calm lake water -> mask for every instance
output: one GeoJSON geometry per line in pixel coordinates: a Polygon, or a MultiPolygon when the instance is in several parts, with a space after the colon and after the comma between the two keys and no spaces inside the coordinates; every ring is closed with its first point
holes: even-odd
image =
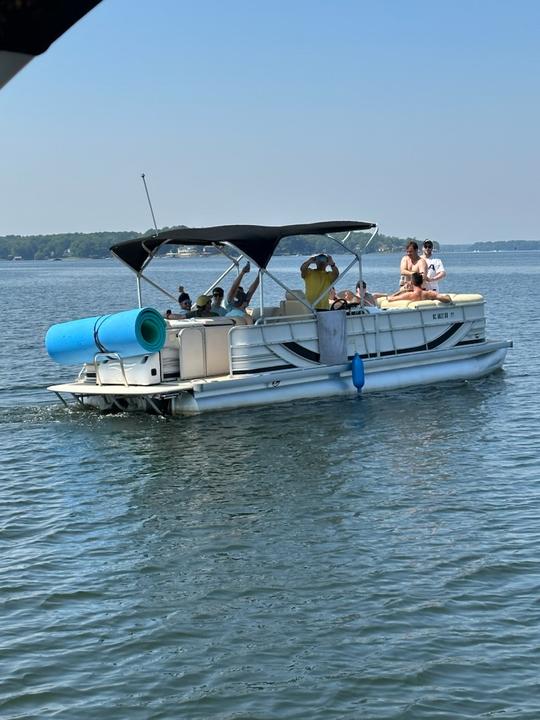
{"type": "MultiPolygon", "coordinates": [[[[73,377],[78,370],[56,366],[43,350],[44,333],[55,322],[135,307],[134,275],[114,261],[0,263],[4,351],[0,359],[0,491],[1,495],[0,634],[0,716],[5,720],[33,718],[132,720],[165,719],[278,720],[502,718],[539,720],[540,712],[540,412],[538,407],[540,339],[537,295],[540,253],[455,254],[445,256],[448,291],[481,292],[487,297],[489,337],[514,339],[504,370],[484,380],[347,399],[305,402],[168,420],[147,416],[108,416],[63,408],[44,387],[73,377]]],[[[195,297],[223,264],[217,259],[156,261],[154,277],[174,291],[182,282],[195,297]]],[[[396,285],[399,256],[365,257],[365,273],[371,290],[390,290],[396,285]]],[[[277,258],[273,263],[296,288],[300,258],[277,258]]],[[[164,310],[169,304],[150,290],[144,300],[164,310]]]]}

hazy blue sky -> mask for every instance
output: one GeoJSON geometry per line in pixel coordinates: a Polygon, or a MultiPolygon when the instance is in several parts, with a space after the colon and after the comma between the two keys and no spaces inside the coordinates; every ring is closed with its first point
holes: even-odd
{"type": "Polygon", "coordinates": [[[105,0],[10,82],[0,94],[1,177],[0,182],[0,235],[129,229],[144,230],[152,224],[139,174],[146,173],[158,225],[248,223],[274,224],[335,219],[375,220],[385,234],[434,238],[442,243],[500,239],[538,239],[540,150],[540,3],[536,0],[226,0],[105,0]]]}

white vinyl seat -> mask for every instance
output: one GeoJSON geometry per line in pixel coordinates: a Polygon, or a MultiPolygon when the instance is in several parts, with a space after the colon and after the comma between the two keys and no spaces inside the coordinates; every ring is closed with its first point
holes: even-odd
{"type": "Polygon", "coordinates": [[[280,302],[280,314],[284,316],[309,315],[312,314],[311,310],[298,300],[286,300],[280,302]]]}
{"type": "MultiPolygon", "coordinates": [[[[275,316],[279,314],[280,310],[279,306],[265,306],[263,309],[263,316],[266,318],[275,316]]],[[[254,307],[251,314],[253,321],[255,321],[261,317],[260,307],[254,307]]]]}
{"type": "Polygon", "coordinates": [[[293,301],[299,299],[297,298],[305,299],[305,293],[303,289],[291,289],[290,291],[286,291],[286,294],[285,299],[287,300],[291,300],[293,301]]]}

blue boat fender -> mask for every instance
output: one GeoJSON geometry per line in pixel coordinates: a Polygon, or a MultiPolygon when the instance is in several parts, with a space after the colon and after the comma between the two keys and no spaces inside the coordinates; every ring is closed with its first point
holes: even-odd
{"type": "Polygon", "coordinates": [[[364,364],[362,359],[358,353],[355,353],[351,362],[352,376],[353,383],[359,392],[364,385],[365,381],[365,377],[364,364]]]}

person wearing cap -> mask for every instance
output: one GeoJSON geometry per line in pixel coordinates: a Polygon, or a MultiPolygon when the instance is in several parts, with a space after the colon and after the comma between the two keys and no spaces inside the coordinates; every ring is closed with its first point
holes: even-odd
{"type": "Polygon", "coordinates": [[[222,303],[224,298],[224,290],[220,287],[214,287],[212,291],[212,300],[211,311],[217,315],[222,316],[226,315],[227,311],[222,303]]]}
{"type": "Polygon", "coordinates": [[[446,277],[446,272],[443,264],[440,258],[436,258],[432,256],[433,250],[433,242],[427,239],[423,242],[423,258],[425,259],[427,266],[427,270],[426,289],[438,292],[439,291],[439,287],[438,283],[446,277]]]}
{"type": "Polygon", "coordinates": [[[301,265],[300,270],[305,286],[305,296],[308,302],[314,306],[316,310],[328,310],[328,293],[339,275],[339,271],[332,257],[322,253],[309,258],[301,265]],[[317,266],[315,269],[308,267],[313,263],[317,266]]]}
{"type": "Polygon", "coordinates": [[[245,275],[250,272],[250,263],[247,262],[233,283],[227,295],[227,299],[226,306],[227,310],[226,317],[242,317],[251,319],[246,310],[259,284],[259,273],[245,293],[240,284],[245,275]]]}
{"type": "Polygon", "coordinates": [[[211,310],[212,297],[205,295],[200,295],[197,299],[195,309],[187,313],[185,317],[188,318],[200,318],[216,316],[211,310]]]}

